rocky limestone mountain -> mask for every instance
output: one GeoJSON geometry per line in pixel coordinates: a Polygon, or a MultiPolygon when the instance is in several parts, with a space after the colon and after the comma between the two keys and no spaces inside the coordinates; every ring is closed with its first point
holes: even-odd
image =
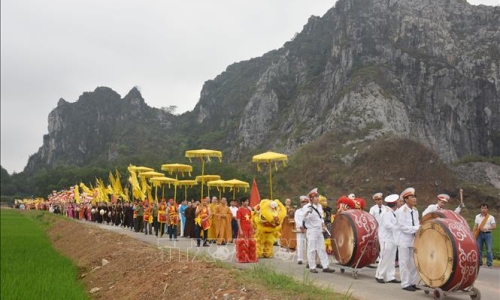
{"type": "MultiPolygon", "coordinates": [[[[199,101],[193,111],[178,116],[147,106],[138,90],[134,88],[123,99],[111,89],[102,87],[84,94],[74,104],[61,99],[49,116],[49,130],[39,151],[30,158],[25,171],[62,164],[84,165],[99,159],[110,161],[150,150],[151,155],[182,156],[183,149],[212,148],[224,151],[224,161],[238,161],[258,152],[270,150],[291,154],[328,133],[345,134],[366,132],[347,143],[352,144],[375,140],[388,135],[411,139],[433,150],[447,163],[467,155],[500,156],[500,7],[474,6],[463,0],[341,0],[322,17],[312,16],[301,32],[279,49],[271,51],[257,58],[232,64],[216,78],[205,83],[199,101]]],[[[349,153],[342,161],[349,163],[357,153],[349,153]]]]}
{"type": "Polygon", "coordinates": [[[230,149],[230,157],[236,159],[248,151],[273,149],[290,154],[329,131],[350,132],[369,127],[378,127],[378,132],[371,132],[367,139],[375,139],[384,134],[390,133],[415,140],[436,151],[444,161],[450,162],[467,155],[500,156],[500,7],[473,6],[462,0],[341,0],[322,17],[311,17],[300,33],[282,48],[268,53],[261,57],[229,66],[221,75],[205,84],[194,112],[199,123],[216,130],[228,124],[238,124],[230,132],[225,148],[230,149]]]}
{"type": "Polygon", "coordinates": [[[71,165],[82,166],[100,159],[112,161],[120,155],[132,156],[136,153],[153,152],[164,149],[167,144],[171,142],[172,134],[176,129],[175,117],[165,111],[149,107],[138,90],[135,86],[125,97],[121,98],[119,94],[107,87],[98,87],[92,92],[84,92],[75,103],[70,103],[61,98],[55,108],[48,116],[48,133],[43,138],[43,145],[36,154],[31,156],[25,169],[29,173],[44,167],[51,168],[60,165],[71,165]]]}

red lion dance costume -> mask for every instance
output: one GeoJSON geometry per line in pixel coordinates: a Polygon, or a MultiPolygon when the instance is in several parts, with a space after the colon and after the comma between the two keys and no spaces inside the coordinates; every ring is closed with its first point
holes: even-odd
{"type": "Polygon", "coordinates": [[[359,209],[364,210],[366,204],[364,199],[355,197],[354,194],[350,194],[349,197],[345,195],[340,197],[337,201],[337,213],[338,213],[351,209],[359,209]]]}

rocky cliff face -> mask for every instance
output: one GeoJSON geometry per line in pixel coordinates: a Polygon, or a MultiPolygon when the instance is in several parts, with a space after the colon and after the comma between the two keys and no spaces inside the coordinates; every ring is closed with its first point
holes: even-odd
{"type": "Polygon", "coordinates": [[[154,130],[167,134],[174,130],[173,116],[163,111],[147,106],[139,91],[135,87],[123,98],[109,87],[98,87],[92,92],[84,92],[75,103],[70,103],[61,98],[55,108],[48,116],[48,134],[44,136],[43,146],[29,160],[25,170],[29,172],[42,167],[53,167],[59,165],[73,165],[82,166],[98,159],[112,161],[121,155],[128,156],[142,152],[149,147],[161,149],[166,141],[162,142],[151,135],[145,135],[142,129],[147,128],[147,132],[154,130]]]}
{"type": "Polygon", "coordinates": [[[341,0],[322,17],[311,17],[301,33],[282,48],[250,61],[238,63],[204,86],[200,101],[194,111],[200,124],[213,124],[214,120],[227,118],[237,120],[238,126],[231,131],[230,157],[236,159],[246,151],[274,149],[288,153],[330,131],[352,132],[370,126],[379,128],[378,132],[364,138],[372,139],[388,133],[413,139],[435,150],[445,161],[450,162],[466,155],[500,155],[500,7],[472,6],[464,0],[341,0]],[[231,95],[239,94],[238,105],[231,105],[231,95]]]}
{"type": "MultiPolygon", "coordinates": [[[[49,131],[40,150],[30,158],[26,170],[61,164],[83,165],[97,159],[113,160],[119,157],[150,151],[167,155],[188,149],[212,148],[224,151],[224,161],[235,161],[261,151],[272,150],[291,154],[327,133],[339,133],[347,135],[358,132],[367,133],[348,142],[354,144],[374,140],[388,134],[411,139],[431,148],[447,163],[467,155],[500,156],[500,7],[473,6],[462,0],[340,0],[322,17],[311,17],[300,33],[281,48],[265,54],[261,57],[233,64],[217,77],[204,83],[199,101],[194,110],[181,116],[174,116],[161,110],[148,107],[135,87],[124,99],[109,88],[98,88],[93,92],[84,94],[73,104],[61,99],[49,116],[49,131]]],[[[341,158],[346,162],[353,160],[341,158]]]]}

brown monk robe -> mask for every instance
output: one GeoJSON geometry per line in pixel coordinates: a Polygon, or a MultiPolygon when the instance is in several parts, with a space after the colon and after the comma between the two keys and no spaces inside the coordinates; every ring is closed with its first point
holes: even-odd
{"type": "Polygon", "coordinates": [[[195,212],[196,208],[194,205],[195,201],[196,200],[192,199],[193,200],[188,202],[188,206],[185,211],[186,220],[186,224],[184,232],[184,236],[190,238],[194,238],[195,236],[194,228],[195,224],[194,222],[195,216],[195,212]]]}
{"type": "Polygon", "coordinates": [[[294,219],[294,215],[295,211],[291,206],[291,200],[286,198],[285,202],[285,206],[287,210],[287,213],[284,219],[281,232],[280,243],[281,247],[286,248],[291,250],[295,250],[297,242],[296,239],[296,235],[293,231],[295,227],[294,219]]]}
{"type": "MultiPolygon", "coordinates": [[[[212,243],[216,241],[216,236],[217,238],[216,231],[216,227],[217,221],[215,218],[214,211],[215,213],[218,205],[218,200],[216,196],[212,197],[212,201],[209,205],[209,208],[211,213],[210,218],[210,222],[211,226],[208,230],[208,242],[212,243]]],[[[208,198],[208,202],[210,202],[210,197],[206,197],[208,198]]]]}
{"type": "Polygon", "coordinates": [[[227,199],[223,196],[220,203],[216,208],[214,219],[215,219],[217,242],[218,245],[223,245],[227,243],[232,241],[232,231],[231,226],[232,214],[227,203],[227,199]]]}

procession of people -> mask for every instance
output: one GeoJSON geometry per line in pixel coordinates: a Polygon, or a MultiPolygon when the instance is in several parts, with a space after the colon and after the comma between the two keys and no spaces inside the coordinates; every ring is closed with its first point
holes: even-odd
{"type": "MultiPolygon", "coordinates": [[[[161,239],[167,232],[169,241],[178,241],[179,237],[193,239],[198,247],[208,247],[211,243],[222,246],[234,243],[237,262],[256,262],[254,233],[255,229],[252,224],[252,209],[249,205],[249,197],[244,197],[238,201],[232,199],[229,206],[227,199],[207,196],[200,201],[194,200],[176,203],[173,198],[168,199],[136,201],[131,203],[120,201],[93,204],[39,202],[34,206],[23,204],[25,209],[33,208],[63,214],[71,218],[116,226],[147,235],[154,235],[161,239]]],[[[378,263],[375,275],[375,281],[382,284],[391,283],[399,284],[403,290],[413,292],[419,289],[419,276],[414,258],[415,236],[421,226],[421,220],[417,205],[416,189],[410,187],[398,194],[391,194],[385,197],[381,192],[376,192],[372,197],[374,204],[366,213],[372,216],[378,225],[377,230],[378,263]],[[396,261],[399,261],[399,280],[396,275],[396,261]]],[[[281,250],[293,253],[294,261],[300,265],[304,264],[312,274],[321,270],[325,273],[335,272],[332,266],[337,262],[327,250],[333,234],[331,225],[340,214],[350,210],[364,210],[366,204],[363,199],[352,194],[338,198],[336,215],[326,201],[321,205],[318,189],[314,188],[305,195],[298,197],[298,206],[293,205],[292,199],[285,199],[286,216],[283,222],[278,246],[281,250]]],[[[488,204],[482,204],[480,208],[481,212],[476,216],[473,230],[479,250],[479,264],[483,265],[482,249],[486,247],[486,266],[492,268],[492,233],[496,228],[495,218],[488,212],[488,204]]],[[[450,195],[442,193],[436,196],[436,203],[428,206],[422,213],[422,217],[428,214],[446,210],[446,206],[451,200],[450,195]]],[[[458,215],[464,206],[462,200],[453,212],[458,215]]]]}

